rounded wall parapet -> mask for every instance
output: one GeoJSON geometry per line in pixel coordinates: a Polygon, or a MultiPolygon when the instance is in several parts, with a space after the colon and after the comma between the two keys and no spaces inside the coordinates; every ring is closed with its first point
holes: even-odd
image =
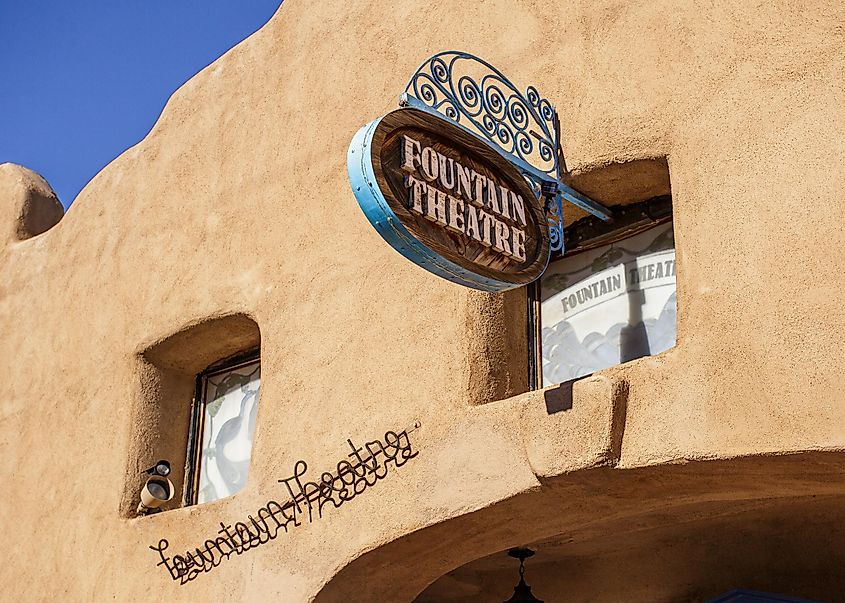
{"type": "Polygon", "coordinates": [[[0,205],[7,241],[14,242],[29,239],[45,232],[57,224],[63,218],[64,210],[55,193],[45,179],[30,169],[11,163],[0,164],[0,205]]]}

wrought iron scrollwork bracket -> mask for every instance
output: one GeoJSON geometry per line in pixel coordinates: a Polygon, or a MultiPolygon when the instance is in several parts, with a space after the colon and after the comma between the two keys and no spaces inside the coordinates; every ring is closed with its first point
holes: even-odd
{"type": "Polygon", "coordinates": [[[400,104],[445,117],[486,143],[521,170],[524,176],[545,200],[552,252],[564,251],[563,222],[563,199],[605,221],[612,220],[612,211],[570,187],[561,180],[562,170],[559,121],[554,106],[531,85],[523,93],[498,70],[484,60],[464,52],[446,51],[431,56],[412,75],[400,99],[400,104]]]}

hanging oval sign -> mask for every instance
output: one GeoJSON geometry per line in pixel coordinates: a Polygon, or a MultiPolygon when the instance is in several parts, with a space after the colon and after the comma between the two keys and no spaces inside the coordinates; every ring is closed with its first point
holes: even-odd
{"type": "Polygon", "coordinates": [[[348,172],[353,191],[367,218],[386,241],[404,256],[432,273],[462,285],[487,291],[502,291],[533,282],[545,270],[549,257],[549,229],[541,203],[517,168],[485,143],[464,129],[439,117],[416,109],[402,107],[364,126],[355,136],[348,151],[348,172]]]}

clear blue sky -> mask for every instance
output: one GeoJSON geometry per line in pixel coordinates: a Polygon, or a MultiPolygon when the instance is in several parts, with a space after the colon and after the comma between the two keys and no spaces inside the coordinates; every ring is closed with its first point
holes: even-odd
{"type": "Polygon", "coordinates": [[[0,162],[14,162],[28,167],[45,176],[66,208],[90,179],[120,153],[143,138],[155,122],[170,95],[189,78],[260,27],[273,15],[281,0],[0,0],[0,162]]]}

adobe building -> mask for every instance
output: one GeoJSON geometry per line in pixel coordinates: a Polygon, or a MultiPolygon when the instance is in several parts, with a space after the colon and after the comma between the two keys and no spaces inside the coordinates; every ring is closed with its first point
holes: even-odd
{"type": "MultiPolygon", "coordinates": [[[[807,2],[656,1],[314,2],[287,0],[266,25],[177,90],[148,136],[100,171],[65,214],[46,181],[18,165],[0,165],[2,320],[0,398],[0,519],[7,547],[0,574],[4,600],[81,601],[489,602],[510,599],[520,574],[509,549],[530,547],[524,577],[538,600],[575,602],[707,602],[739,589],[769,593],[721,599],[845,601],[845,109],[845,7],[835,0],[807,2]],[[420,65],[453,48],[483,58],[524,93],[531,85],[554,106],[559,124],[559,181],[611,213],[606,221],[563,199],[565,251],[555,251],[546,193],[538,198],[510,160],[452,123],[438,135],[422,126],[439,118],[396,103],[420,65]],[[404,216],[506,271],[533,260],[535,273],[503,284],[482,269],[490,290],[455,283],[415,264],[385,241],[390,223],[372,219],[353,175],[361,128],[394,120],[394,171],[378,181],[406,182],[404,216]]],[[[536,145],[546,135],[525,129],[536,145]]]]}

